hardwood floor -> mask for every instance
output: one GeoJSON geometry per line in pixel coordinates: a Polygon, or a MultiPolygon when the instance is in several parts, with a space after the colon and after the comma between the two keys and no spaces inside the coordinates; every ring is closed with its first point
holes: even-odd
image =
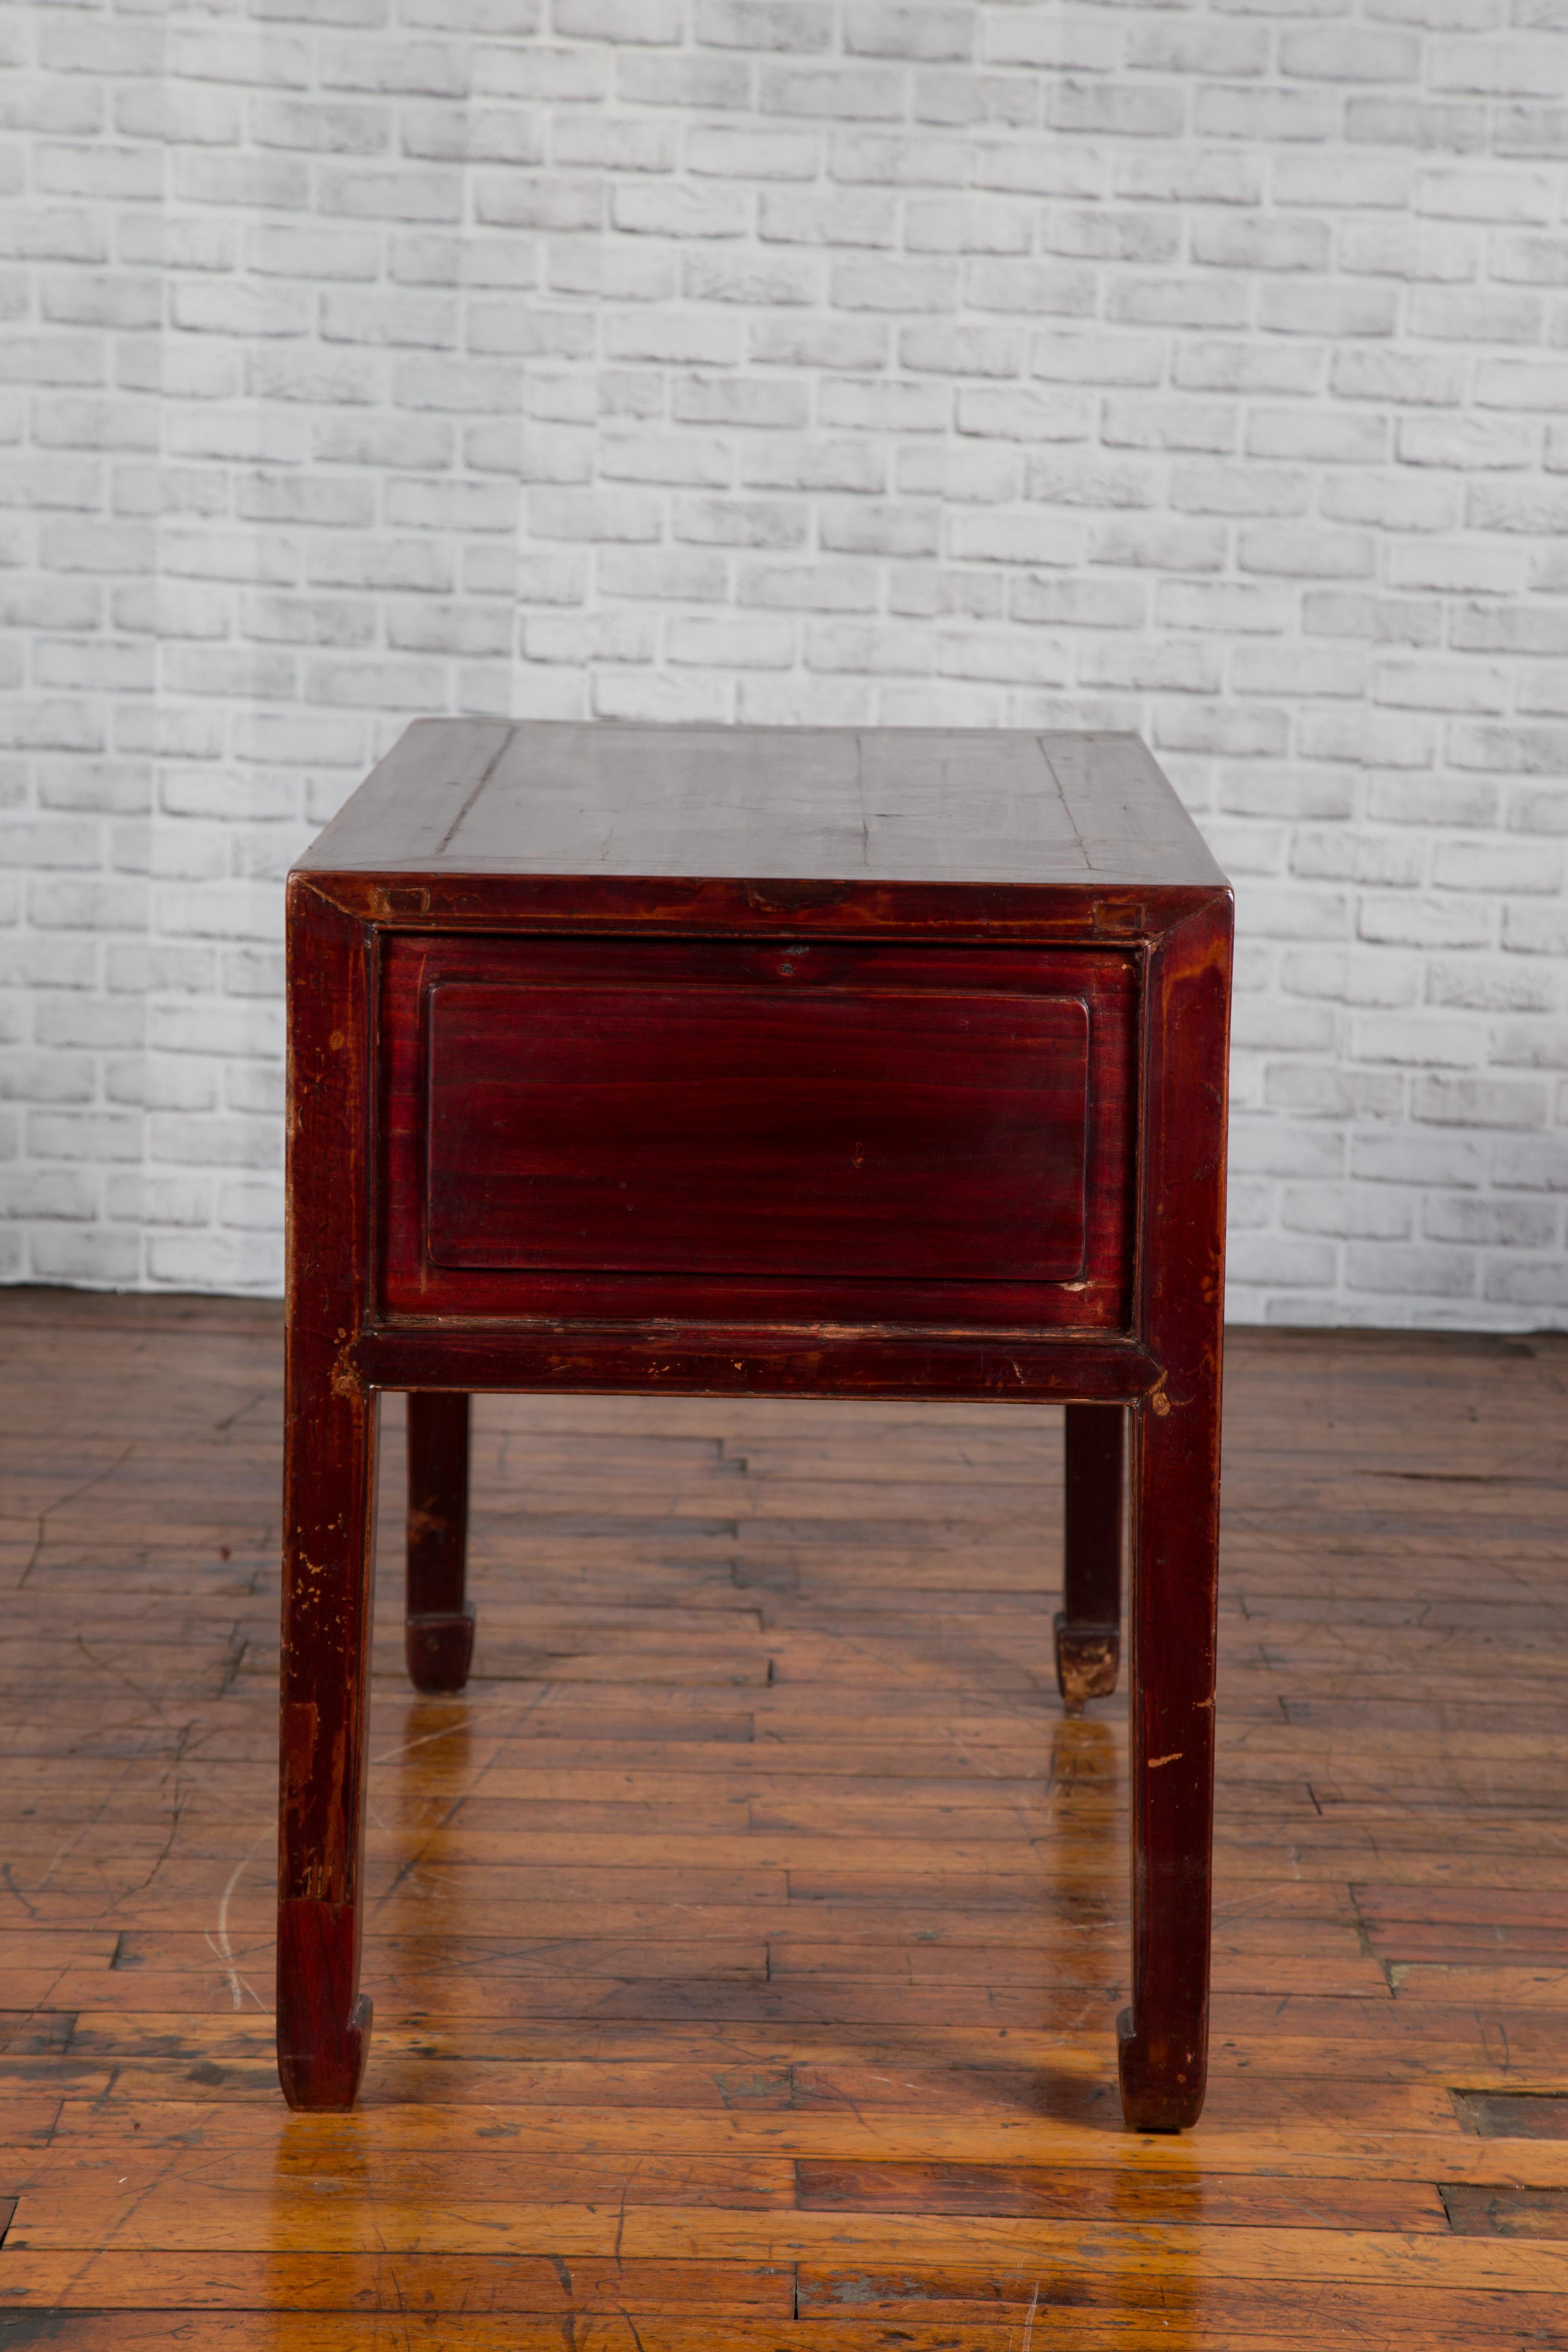
{"type": "Polygon", "coordinates": [[[1119,1698],[1068,1722],[1053,1691],[1050,1624],[1059,1577],[1060,1416],[1044,1409],[510,1399],[475,1405],[476,1680],[461,1701],[417,1698],[402,1675],[399,1402],[387,1408],[366,1982],[377,2012],[363,2105],[346,2118],[288,2114],[270,2051],[279,1328],[270,1306],[0,1293],[0,1573],[7,1590],[0,1898],[5,2051],[0,2058],[0,2347],[399,2347],[1098,2352],[1568,2347],[1567,1341],[1236,1332],[1229,1346],[1215,2036],[1209,2108],[1191,2137],[1133,2139],[1120,2128],[1112,2021],[1126,1990],[1124,1710],[1119,1698]]]}

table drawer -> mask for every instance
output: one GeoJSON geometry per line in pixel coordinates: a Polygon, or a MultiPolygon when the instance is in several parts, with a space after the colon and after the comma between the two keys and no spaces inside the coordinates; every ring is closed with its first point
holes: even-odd
{"type": "Polygon", "coordinates": [[[388,942],[382,1000],[384,1103],[385,1304],[395,1311],[810,1318],[856,1320],[1105,1321],[1124,1290],[1132,961],[1121,954],[763,943],[406,940],[388,942]]]}

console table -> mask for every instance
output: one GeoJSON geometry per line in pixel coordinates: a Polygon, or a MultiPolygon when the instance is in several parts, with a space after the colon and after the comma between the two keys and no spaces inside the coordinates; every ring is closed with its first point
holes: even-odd
{"type": "Polygon", "coordinates": [[[422,1688],[461,1687],[474,1633],[463,1594],[469,1393],[529,1390],[1058,1401],[1068,1404],[1066,1605],[1055,1626],[1058,1680],[1069,1707],[1114,1687],[1118,1664],[1123,1423],[1131,1419],[1132,1997],[1119,2023],[1123,2113],[1144,2131],[1190,2126],[1203,2104],[1207,2027],[1230,891],[1177,799],[1137,739],[1118,734],[623,727],[472,720],[413,725],[289,878],[289,1255],[278,2006],[279,2076],[294,2106],[351,2106],[365,2063],[372,2007],[359,1990],[374,1438],[379,1391],[409,1391],[408,1666],[422,1688]]]}

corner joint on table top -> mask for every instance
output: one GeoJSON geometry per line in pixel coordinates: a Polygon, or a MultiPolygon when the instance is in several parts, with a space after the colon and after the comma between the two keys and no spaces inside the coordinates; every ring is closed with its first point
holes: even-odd
{"type": "Polygon", "coordinates": [[[421,900],[419,907],[400,905],[394,916],[384,903],[388,893],[353,872],[320,872],[294,868],[286,878],[286,906],[289,921],[309,922],[312,917],[332,916],[362,926],[390,919],[405,920],[427,909],[428,891],[398,894],[421,900]]]}
{"type": "Polygon", "coordinates": [[[307,901],[342,912],[357,912],[354,905],[346,900],[341,890],[332,887],[334,877],[318,875],[294,868],[286,877],[286,904],[289,915],[308,912],[307,901]]]}
{"type": "Polygon", "coordinates": [[[1095,898],[1090,908],[1090,922],[1094,939],[1120,944],[1133,944],[1151,935],[1150,910],[1142,899],[1132,900],[1119,897],[1095,898]]]}

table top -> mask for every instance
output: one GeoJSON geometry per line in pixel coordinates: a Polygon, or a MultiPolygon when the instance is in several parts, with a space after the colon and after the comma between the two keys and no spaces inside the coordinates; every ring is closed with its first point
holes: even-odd
{"type": "Polygon", "coordinates": [[[416,720],[300,860],[297,871],[342,875],[677,877],[736,880],[1224,887],[1224,878],[1180,799],[1133,734],[895,729],[805,729],[556,723],[470,719],[416,720]]]}

